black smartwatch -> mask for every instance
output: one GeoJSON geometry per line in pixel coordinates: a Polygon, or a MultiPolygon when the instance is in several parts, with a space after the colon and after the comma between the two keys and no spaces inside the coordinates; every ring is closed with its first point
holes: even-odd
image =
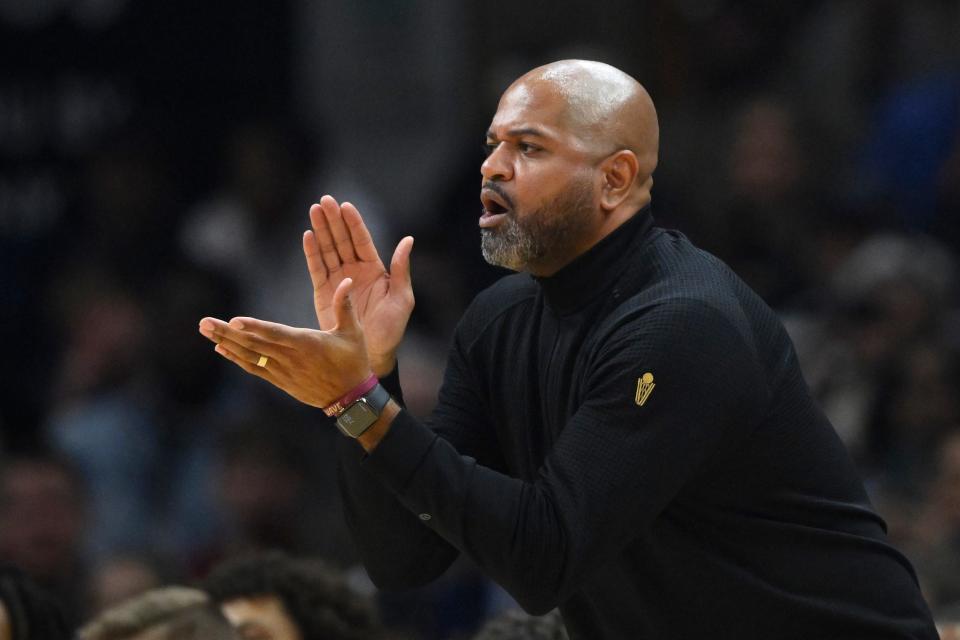
{"type": "Polygon", "coordinates": [[[374,388],[359,398],[342,412],[336,420],[337,426],[344,435],[353,438],[359,437],[377,421],[391,397],[388,391],[378,383],[374,388]]]}

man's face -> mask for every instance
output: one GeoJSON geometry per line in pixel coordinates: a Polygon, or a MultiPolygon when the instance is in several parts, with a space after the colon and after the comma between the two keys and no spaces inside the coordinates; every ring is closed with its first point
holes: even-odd
{"type": "Polygon", "coordinates": [[[72,478],[56,465],[30,460],[12,462],[4,472],[0,495],[0,557],[14,560],[18,566],[41,580],[51,580],[70,568],[75,561],[81,544],[84,522],[82,506],[76,488],[71,484],[72,478]]]}
{"type": "Polygon", "coordinates": [[[515,270],[526,270],[536,275],[550,275],[591,246],[594,240],[591,233],[599,224],[600,217],[596,196],[598,174],[596,155],[581,138],[569,120],[566,102],[547,84],[521,81],[510,88],[504,95],[487,133],[486,144],[489,154],[481,167],[482,181],[481,198],[484,210],[479,222],[483,255],[488,262],[515,270]]]}
{"type": "Polygon", "coordinates": [[[244,640],[302,640],[302,634],[279,598],[271,595],[246,598],[237,598],[223,602],[220,610],[244,640]]]}

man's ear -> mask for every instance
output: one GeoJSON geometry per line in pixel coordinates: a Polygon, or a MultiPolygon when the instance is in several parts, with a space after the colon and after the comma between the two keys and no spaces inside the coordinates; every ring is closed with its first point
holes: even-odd
{"type": "Polygon", "coordinates": [[[601,169],[603,182],[601,186],[601,207],[606,211],[613,211],[631,195],[639,170],[639,161],[632,150],[620,150],[609,156],[601,163],[601,169]]]}

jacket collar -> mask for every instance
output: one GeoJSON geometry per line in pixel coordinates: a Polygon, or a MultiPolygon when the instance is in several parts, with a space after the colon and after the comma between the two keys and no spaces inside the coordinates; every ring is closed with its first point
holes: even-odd
{"type": "Polygon", "coordinates": [[[650,205],[647,205],[595,245],[551,276],[534,279],[538,282],[548,305],[560,315],[573,313],[608,291],[614,286],[629,263],[631,255],[638,249],[653,228],[653,220],[650,205]]]}

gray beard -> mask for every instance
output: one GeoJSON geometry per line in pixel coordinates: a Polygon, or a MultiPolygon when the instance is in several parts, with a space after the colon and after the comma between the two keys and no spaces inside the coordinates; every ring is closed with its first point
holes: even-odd
{"type": "Polygon", "coordinates": [[[504,222],[496,228],[481,228],[481,248],[484,259],[490,264],[507,268],[516,271],[521,271],[549,259],[571,252],[579,237],[590,225],[590,213],[593,206],[592,195],[588,182],[573,182],[569,189],[538,209],[518,217],[514,211],[509,212],[504,222]]]}

